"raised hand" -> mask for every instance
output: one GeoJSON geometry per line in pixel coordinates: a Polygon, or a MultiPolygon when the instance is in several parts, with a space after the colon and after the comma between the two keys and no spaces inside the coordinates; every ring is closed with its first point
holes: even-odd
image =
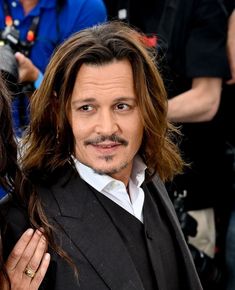
{"type": "MultiPolygon", "coordinates": [[[[21,237],[13,249],[6,262],[6,269],[10,280],[11,286],[11,290],[37,290],[39,287],[46,273],[50,260],[50,254],[46,253],[47,247],[47,243],[42,231],[38,230],[28,229],[21,237]]],[[[2,290],[6,290],[10,289],[10,288],[6,280],[2,277],[2,285],[0,284],[2,290]]]]}

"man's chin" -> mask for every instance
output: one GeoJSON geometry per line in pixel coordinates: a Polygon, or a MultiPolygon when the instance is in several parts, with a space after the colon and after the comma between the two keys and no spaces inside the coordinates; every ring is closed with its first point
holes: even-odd
{"type": "Polygon", "coordinates": [[[112,167],[114,168],[93,168],[94,172],[100,175],[111,175],[115,174],[119,172],[118,168],[112,167]]]}
{"type": "Polygon", "coordinates": [[[128,163],[127,162],[119,165],[115,165],[111,166],[113,165],[107,166],[107,165],[103,167],[102,166],[98,167],[94,166],[95,167],[92,167],[94,171],[98,174],[103,175],[107,175],[111,176],[119,173],[128,166],[128,163]]]}

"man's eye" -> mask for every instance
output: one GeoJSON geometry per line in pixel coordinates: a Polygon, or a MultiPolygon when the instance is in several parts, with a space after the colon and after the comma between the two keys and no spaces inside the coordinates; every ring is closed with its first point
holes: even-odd
{"type": "Polygon", "coordinates": [[[90,105],[85,105],[81,107],[78,109],[81,111],[90,111],[94,108],[90,105]]]}
{"type": "Polygon", "coordinates": [[[127,110],[131,107],[129,105],[124,103],[119,103],[121,104],[117,104],[116,107],[118,110],[127,110]]]}

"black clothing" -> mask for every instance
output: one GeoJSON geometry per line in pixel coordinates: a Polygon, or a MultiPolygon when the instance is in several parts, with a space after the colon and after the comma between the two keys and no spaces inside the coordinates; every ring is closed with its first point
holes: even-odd
{"type": "Polygon", "coordinates": [[[225,5],[228,10],[229,14],[230,13],[235,9],[235,0],[224,0],[225,5]]]}
{"type": "MultiPolygon", "coordinates": [[[[118,290],[144,290],[144,286],[134,264],[130,254],[120,234],[101,204],[97,199],[95,190],[80,178],[77,172],[72,169],[70,165],[63,169],[63,177],[58,179],[55,184],[48,186],[38,186],[38,192],[43,204],[44,208],[49,221],[55,228],[55,238],[57,242],[67,253],[73,260],[79,271],[77,281],[70,266],[51,250],[51,260],[48,273],[41,289],[56,290],[64,289],[99,290],[109,289],[118,290]]],[[[177,218],[164,186],[157,176],[151,183],[147,185],[149,190],[158,200],[158,206],[162,209],[176,246],[178,250],[177,254],[180,258],[180,268],[184,274],[184,289],[193,290],[200,290],[202,289],[190,254],[179,226],[177,218]]],[[[6,233],[4,242],[5,246],[5,252],[9,241],[15,243],[20,234],[28,227],[28,221],[23,211],[13,205],[6,216],[8,228],[6,233]]],[[[155,246],[150,249],[151,259],[155,260],[159,259],[159,251],[155,251],[155,246]]],[[[168,279],[172,279],[170,271],[169,273],[162,273],[163,277],[158,277],[159,281],[168,279]]],[[[168,284],[159,285],[161,290],[173,289],[172,286],[168,288],[168,284]]],[[[176,281],[172,281],[169,285],[173,285],[176,281]]],[[[164,253],[166,258],[169,253],[164,253]]]]}
{"type": "MultiPolygon", "coordinates": [[[[155,34],[159,37],[160,45],[166,46],[167,60],[170,68],[177,76],[181,76],[184,79],[190,79],[194,77],[208,76],[215,77],[223,77],[228,75],[228,70],[225,49],[227,14],[220,0],[195,0],[191,1],[173,0],[146,0],[144,3],[140,0],[131,0],[127,1],[119,0],[107,0],[108,14],[110,19],[117,18],[118,11],[125,7],[128,9],[128,17],[127,21],[133,26],[138,28],[146,34],[155,34]]],[[[180,91],[188,88],[179,87],[180,91]]]]}
{"type": "Polygon", "coordinates": [[[96,195],[98,199],[104,207],[112,221],[118,230],[129,252],[144,285],[144,289],[151,289],[155,290],[159,289],[186,290],[185,286],[185,278],[184,273],[180,271],[181,259],[180,255],[177,254],[179,250],[176,246],[173,239],[171,226],[167,223],[167,219],[163,209],[160,207],[161,203],[156,201],[146,186],[144,186],[145,197],[144,206],[144,225],[139,220],[115,203],[100,193],[96,192],[96,195]],[[169,277],[163,274],[168,272],[171,273],[171,279],[167,278],[169,277]],[[153,259],[154,255],[152,252],[157,253],[157,259],[153,259]]]}
{"type": "MultiPolygon", "coordinates": [[[[145,230],[145,225],[140,222],[139,220],[129,213],[124,209],[102,194],[103,193],[94,192],[101,204],[107,212],[111,220],[117,229],[130,255],[143,284],[145,290],[158,290],[156,278],[154,274],[153,267],[150,260],[149,253],[147,247],[146,240],[148,239],[145,230]]],[[[158,226],[155,230],[157,231],[158,226]]]]}

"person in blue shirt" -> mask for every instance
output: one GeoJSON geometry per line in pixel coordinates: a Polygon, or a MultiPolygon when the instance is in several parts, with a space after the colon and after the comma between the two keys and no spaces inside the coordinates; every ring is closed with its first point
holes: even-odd
{"type": "MultiPolygon", "coordinates": [[[[27,52],[28,56],[23,53],[17,51],[15,55],[18,62],[19,72],[19,83],[33,83],[36,89],[40,85],[45,69],[55,48],[69,36],[75,32],[102,22],[106,21],[106,9],[102,0],[27,0],[2,0],[0,3],[0,30],[3,31],[7,26],[11,26],[18,30],[20,41],[24,41],[28,44],[29,48],[27,52]]],[[[21,127],[19,111],[14,109],[14,115],[15,127],[21,127]]],[[[15,99],[15,107],[19,106],[19,100],[15,99]]],[[[27,103],[27,99],[23,101],[27,103]]],[[[19,131],[16,132],[20,135],[19,131]]]]}

